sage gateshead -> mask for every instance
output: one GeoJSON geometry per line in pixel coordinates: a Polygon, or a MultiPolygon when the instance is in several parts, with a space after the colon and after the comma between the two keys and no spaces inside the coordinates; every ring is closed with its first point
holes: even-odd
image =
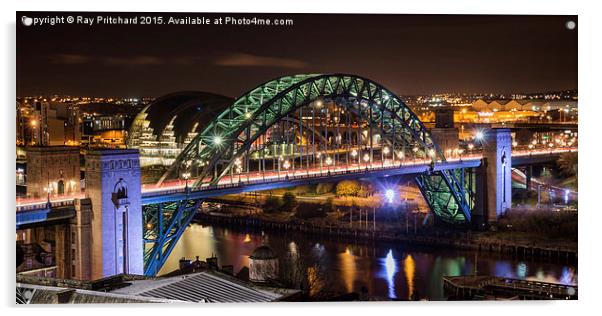
{"type": "Polygon", "coordinates": [[[168,166],[172,164],[180,153],[190,142],[200,132],[220,113],[230,106],[234,100],[225,96],[205,92],[191,91],[183,91],[166,95],[157,99],[142,109],[136,116],[129,130],[127,142],[128,148],[137,148],[140,152],[140,162],[142,167],[155,165],[168,166]]]}

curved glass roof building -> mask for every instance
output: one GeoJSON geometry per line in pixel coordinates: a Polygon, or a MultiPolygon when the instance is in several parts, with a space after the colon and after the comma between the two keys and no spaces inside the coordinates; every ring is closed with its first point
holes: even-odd
{"type": "Polygon", "coordinates": [[[141,166],[160,165],[170,165],[189,142],[208,124],[220,113],[233,103],[234,99],[224,96],[211,93],[195,91],[183,91],[168,94],[157,99],[141,110],[136,116],[129,130],[127,144],[129,148],[136,148],[140,150],[141,166]]]}

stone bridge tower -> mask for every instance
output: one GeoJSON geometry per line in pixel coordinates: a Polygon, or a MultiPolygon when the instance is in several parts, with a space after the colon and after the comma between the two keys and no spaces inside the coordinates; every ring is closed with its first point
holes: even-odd
{"type": "Polygon", "coordinates": [[[92,204],[92,215],[91,278],[96,279],[122,273],[143,275],[143,252],[141,186],[139,155],[138,150],[129,149],[127,150],[101,150],[89,152],[86,156],[86,193],[92,204]]]}
{"type": "Polygon", "coordinates": [[[503,128],[495,128],[484,131],[483,148],[483,164],[477,171],[477,182],[475,214],[475,220],[482,223],[495,224],[499,216],[506,212],[512,205],[512,164],[511,160],[512,152],[512,139],[510,130],[503,128]]]}

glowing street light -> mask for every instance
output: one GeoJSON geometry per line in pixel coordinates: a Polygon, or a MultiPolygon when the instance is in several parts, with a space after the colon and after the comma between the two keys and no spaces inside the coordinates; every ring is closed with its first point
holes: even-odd
{"type": "Polygon", "coordinates": [[[352,149],[351,156],[355,158],[355,156],[356,158],[358,154],[357,150],[354,149],[353,151],[352,149]]]}
{"type": "Polygon", "coordinates": [[[221,136],[215,136],[214,135],[213,140],[214,145],[219,145],[217,146],[221,145],[222,141],[223,141],[221,136]]]}
{"type": "Polygon", "coordinates": [[[191,175],[190,172],[186,172],[182,174],[182,176],[185,180],[185,191],[188,191],[189,187],[188,186],[188,181],[191,175]]]}
{"type": "Polygon", "coordinates": [[[469,150],[473,150],[474,148],[474,144],[470,143],[469,145],[468,143],[468,148],[469,150]]]}
{"type": "Polygon", "coordinates": [[[366,152],[363,156],[363,160],[366,162],[368,162],[370,159],[368,152],[367,154],[366,152]]]}
{"type": "Polygon", "coordinates": [[[383,149],[383,153],[386,155],[387,155],[391,152],[390,151],[389,147],[386,147],[386,145],[383,149]]]}
{"type": "Polygon", "coordinates": [[[330,156],[328,156],[325,161],[325,162],[327,165],[331,165],[333,161],[330,156]]]}
{"type": "Polygon", "coordinates": [[[283,164],[283,168],[287,170],[290,168],[290,164],[288,160],[285,160],[283,164]]]}
{"type": "Polygon", "coordinates": [[[389,204],[393,203],[393,200],[395,196],[395,194],[394,190],[390,189],[387,189],[385,192],[385,196],[389,204]]]}
{"type": "Polygon", "coordinates": [[[475,139],[479,141],[482,141],[484,139],[484,135],[483,131],[477,131],[475,135],[475,139]]]}

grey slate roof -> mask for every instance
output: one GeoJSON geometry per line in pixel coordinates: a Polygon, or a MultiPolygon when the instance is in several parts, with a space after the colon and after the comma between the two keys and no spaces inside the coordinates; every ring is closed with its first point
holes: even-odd
{"type": "Polygon", "coordinates": [[[242,302],[268,302],[277,300],[284,295],[271,291],[261,290],[252,286],[224,276],[217,276],[211,273],[205,272],[198,273],[173,277],[151,280],[145,280],[133,281],[130,286],[118,289],[111,293],[117,293],[147,297],[194,302],[221,302],[225,303],[242,302]]]}

